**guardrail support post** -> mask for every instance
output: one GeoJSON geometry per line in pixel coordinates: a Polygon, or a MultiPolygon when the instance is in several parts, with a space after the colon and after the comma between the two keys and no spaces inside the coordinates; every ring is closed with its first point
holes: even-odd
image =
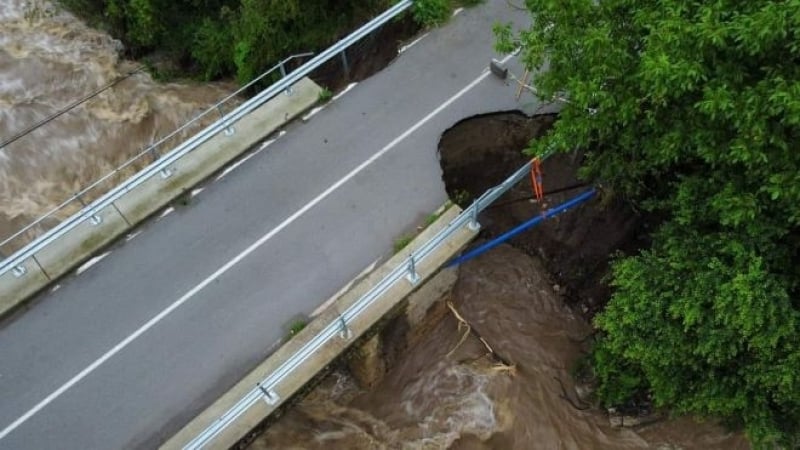
{"type": "MultiPolygon", "coordinates": [[[[89,218],[89,220],[91,224],[96,226],[102,223],[102,218],[95,213],[93,213],[89,218]]],[[[87,206],[80,193],[76,193],[74,197],[79,201],[83,208],[87,206]]]]}
{"type": "Polygon", "coordinates": [[[339,321],[341,329],[339,334],[342,339],[348,340],[352,337],[352,333],[349,327],[348,327],[344,317],[340,313],[339,317],[339,321]]]}
{"type": "MultiPolygon", "coordinates": [[[[169,178],[173,174],[173,170],[169,167],[165,167],[159,171],[160,175],[163,179],[169,178]]],[[[160,157],[160,155],[152,143],[149,148],[149,152],[153,158],[153,162],[157,161],[160,157]]]]}
{"type": "Polygon", "coordinates": [[[257,385],[261,391],[264,396],[265,402],[271,406],[277,404],[280,398],[275,392],[266,388],[259,382],[257,385]]]}
{"type": "Polygon", "coordinates": [[[217,110],[223,123],[226,127],[224,131],[225,136],[229,136],[234,135],[235,131],[234,127],[228,124],[222,111],[221,106],[217,106],[217,110]]]}
{"type": "Polygon", "coordinates": [[[349,79],[350,73],[350,69],[348,59],[346,53],[346,49],[340,52],[340,56],[342,61],[345,77],[349,79]]]}
{"type": "Polygon", "coordinates": [[[21,278],[23,276],[27,273],[27,268],[21,265],[17,265],[19,266],[15,266],[12,270],[12,275],[17,278],[21,278]]]}
{"type": "Polygon", "coordinates": [[[473,231],[478,231],[480,228],[480,224],[478,221],[478,215],[479,211],[478,204],[478,199],[472,204],[471,217],[470,221],[468,224],[469,229],[473,231]]]}
{"type": "Polygon", "coordinates": [[[419,283],[420,277],[416,270],[415,258],[413,254],[409,258],[408,269],[408,273],[405,278],[413,285],[419,283]]]}
{"type": "MultiPolygon", "coordinates": [[[[282,62],[281,62],[279,67],[282,78],[285,78],[287,74],[284,63],[282,62]]],[[[292,94],[292,90],[291,86],[286,88],[284,92],[285,92],[286,95],[290,95],[292,94]]]]}

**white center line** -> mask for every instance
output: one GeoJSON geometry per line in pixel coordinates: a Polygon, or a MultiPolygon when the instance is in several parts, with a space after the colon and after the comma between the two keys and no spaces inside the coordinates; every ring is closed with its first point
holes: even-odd
{"type": "MultiPolygon", "coordinates": [[[[252,244],[170,305],[104,354],[5,428],[0,433],[0,439],[4,438],[36,414],[94,371],[100,366],[154,326],[198,293],[304,214],[393,148],[489,76],[490,72],[486,68],[482,74],[467,85],[368,159],[352,170],[345,176],[332,185],[277,226],[252,244]]],[[[515,55],[511,54],[502,59],[501,63],[505,63],[515,55]]]]}

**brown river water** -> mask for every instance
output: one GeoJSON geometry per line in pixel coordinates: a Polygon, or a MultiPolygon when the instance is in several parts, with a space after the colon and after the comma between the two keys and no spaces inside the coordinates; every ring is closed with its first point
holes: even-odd
{"type": "MultiPolygon", "coordinates": [[[[577,341],[590,332],[587,324],[572,313],[554,293],[539,262],[510,247],[502,247],[463,267],[453,297],[456,308],[501,356],[516,365],[513,371],[504,370],[487,357],[484,345],[471,335],[459,345],[463,332],[454,316],[448,316],[404,354],[376,389],[363,390],[344,372],[335,372],[256,440],[250,448],[357,449],[718,449],[733,450],[749,448],[741,435],[729,433],[714,425],[685,419],[663,421],[634,429],[610,427],[605,412],[595,409],[580,412],[561,398],[560,379],[570,393],[574,390],[569,372],[582,350],[577,341]]],[[[39,216],[230,92],[233,86],[222,84],[158,83],[141,71],[26,136],[0,149],[0,241],[39,216]]],[[[4,141],[107,84],[138,69],[138,64],[120,58],[121,44],[44,1],[3,0],[0,9],[0,137],[4,141]]],[[[0,254],[8,254],[23,242],[17,242],[0,249],[0,254]]]]}
{"type": "Polygon", "coordinates": [[[569,370],[581,353],[580,341],[590,330],[586,323],[571,312],[554,292],[540,262],[509,246],[501,246],[462,267],[453,295],[453,302],[460,313],[501,357],[515,365],[513,373],[503,369],[486,356],[485,347],[474,337],[469,338],[451,355],[447,355],[458,343],[464,333],[453,316],[449,316],[405,354],[379,385],[371,390],[361,390],[346,373],[337,371],[250,445],[253,450],[272,448],[291,449],[658,449],[734,450],[749,448],[742,436],[709,423],[698,423],[687,418],[666,420],[634,428],[612,428],[605,412],[599,409],[580,411],[561,398],[563,392],[557,380],[561,380],[570,396],[575,398],[569,370]]]}
{"type": "MultiPolygon", "coordinates": [[[[0,241],[68,198],[144,148],[149,143],[169,133],[233,90],[233,85],[188,83],[157,83],[146,72],[137,72],[67,113],[0,149],[0,241]]],[[[120,58],[121,44],[106,34],[92,29],[51,3],[38,0],[2,0],[0,7],[0,141],[5,142],[20,132],[60,111],[69,105],[119,78],[137,70],[140,65],[120,58]]],[[[20,240],[0,249],[0,254],[8,254],[25,242],[20,240]]],[[[58,216],[62,219],[77,208],[77,204],[58,216]]],[[[139,168],[153,160],[149,157],[142,160],[139,168]]],[[[105,189],[118,182],[119,178],[101,188],[105,189]]],[[[40,231],[56,222],[50,220],[40,231]]],[[[88,196],[87,201],[97,196],[99,192],[88,196]]]]}

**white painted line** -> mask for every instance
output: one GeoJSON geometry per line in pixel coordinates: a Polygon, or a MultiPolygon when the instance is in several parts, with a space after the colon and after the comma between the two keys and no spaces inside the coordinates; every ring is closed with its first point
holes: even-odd
{"type": "Polygon", "coordinates": [[[358,83],[356,82],[352,82],[354,83],[351,83],[344,89],[340,92],[333,96],[332,101],[338,100],[340,98],[345,94],[355,87],[358,83]]]}
{"type": "Polygon", "coordinates": [[[61,285],[59,284],[57,284],[51,288],[49,292],[52,293],[56,292],[57,291],[61,288],[61,285]]]}
{"type": "Polygon", "coordinates": [[[165,209],[159,217],[159,219],[165,217],[175,211],[175,208],[173,207],[167,207],[169,208],[165,209]]]}
{"type": "Polygon", "coordinates": [[[421,36],[415,40],[408,44],[403,46],[398,49],[398,54],[402,54],[410,48],[418,43],[430,33],[426,33],[421,36]]]}
{"type": "Polygon", "coordinates": [[[350,83],[346,88],[334,96],[332,97],[330,101],[322,105],[318,106],[314,108],[308,113],[302,117],[302,121],[305,122],[318,113],[324,109],[332,102],[338,99],[349,91],[359,83],[350,83]]]}
{"type": "MultiPolygon", "coordinates": [[[[377,152],[290,216],[235,257],[226,263],[170,305],[69,380],[3,429],[0,433],[1,440],[94,371],[100,366],[158,323],[261,246],[331,194],[428,122],[434,117],[468,92],[489,76],[488,68],[483,70],[482,74],[377,152]]],[[[505,57],[500,63],[508,62],[514,54],[505,57]]]]}
{"type": "Polygon", "coordinates": [[[218,181],[243,164],[248,160],[257,154],[257,152],[254,152],[231,165],[224,170],[214,181],[218,181]]]}
{"type": "Polygon", "coordinates": [[[126,237],[125,242],[129,242],[142,233],[142,231],[141,230],[130,234],[126,237]]]}
{"type": "Polygon", "coordinates": [[[76,270],[76,275],[80,275],[91,267],[98,263],[101,260],[108,256],[112,252],[108,252],[92,258],[82,265],[76,270]]]}
{"type": "Polygon", "coordinates": [[[281,130],[275,138],[267,140],[268,141],[263,142],[259,148],[259,152],[275,142],[279,139],[284,135],[286,134],[286,130],[281,130]]]}
{"type": "Polygon", "coordinates": [[[453,11],[452,16],[454,17],[463,11],[465,9],[462,7],[460,7],[453,11]]]}
{"type": "Polygon", "coordinates": [[[327,103],[320,106],[314,108],[308,113],[302,117],[302,121],[306,121],[324,109],[327,105],[327,103]]]}
{"type": "Polygon", "coordinates": [[[194,197],[200,194],[206,188],[196,188],[191,191],[191,197],[194,197]]]}

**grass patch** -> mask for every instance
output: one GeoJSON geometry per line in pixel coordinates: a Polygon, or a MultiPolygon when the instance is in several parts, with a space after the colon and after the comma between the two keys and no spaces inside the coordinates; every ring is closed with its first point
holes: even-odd
{"type": "Polygon", "coordinates": [[[456,204],[464,208],[468,207],[472,196],[468,191],[462,189],[457,191],[456,191],[451,201],[456,204]]]}
{"type": "Polygon", "coordinates": [[[329,89],[323,86],[318,95],[318,102],[322,104],[323,104],[327,103],[331,101],[333,97],[333,92],[329,89]]]}
{"type": "Polygon", "coordinates": [[[399,237],[394,240],[393,247],[396,254],[401,251],[409,245],[415,236],[413,235],[404,235],[399,237]]]}
{"type": "Polygon", "coordinates": [[[307,326],[307,321],[301,319],[297,319],[291,322],[289,326],[289,330],[287,338],[291,339],[301,331],[307,326]]]}

